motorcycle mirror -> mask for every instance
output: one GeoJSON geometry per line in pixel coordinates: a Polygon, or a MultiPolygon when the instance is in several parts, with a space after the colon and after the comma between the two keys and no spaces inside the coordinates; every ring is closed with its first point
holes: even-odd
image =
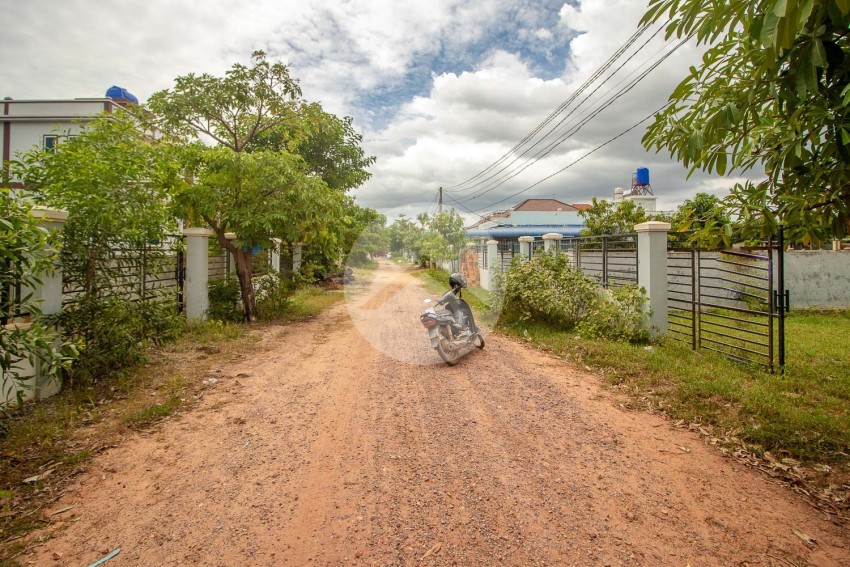
{"type": "Polygon", "coordinates": [[[424,303],[427,304],[431,303],[433,301],[429,298],[428,298],[424,300],[424,303]]]}

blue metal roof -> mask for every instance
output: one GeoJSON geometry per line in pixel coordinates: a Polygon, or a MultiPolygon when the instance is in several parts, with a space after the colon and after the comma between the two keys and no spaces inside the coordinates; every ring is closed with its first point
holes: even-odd
{"type": "Polygon", "coordinates": [[[466,236],[474,238],[517,238],[521,236],[527,236],[540,237],[545,234],[550,233],[559,233],[565,236],[579,236],[580,231],[585,227],[581,224],[573,224],[571,225],[535,225],[513,226],[499,226],[482,229],[472,229],[467,231],[466,236]]]}

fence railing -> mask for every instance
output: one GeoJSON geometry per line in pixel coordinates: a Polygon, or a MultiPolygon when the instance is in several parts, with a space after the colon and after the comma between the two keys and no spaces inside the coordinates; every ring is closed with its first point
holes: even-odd
{"type": "Polygon", "coordinates": [[[623,234],[619,235],[611,235],[565,238],[558,242],[559,250],[570,258],[571,263],[582,270],[585,274],[598,280],[600,284],[606,287],[636,284],[638,271],[637,240],[637,234],[623,234]]]}
{"type": "Polygon", "coordinates": [[[88,290],[96,289],[99,297],[119,297],[133,302],[146,301],[174,301],[178,313],[183,311],[183,289],[185,277],[185,256],[183,248],[183,236],[171,234],[165,242],[142,243],[133,247],[114,247],[90,256],[87,262],[90,268],[81,265],[74,270],[65,265],[62,303],[66,307],[80,300],[88,290]]]}
{"type": "Polygon", "coordinates": [[[788,306],[788,296],[784,289],[783,244],[768,242],[754,249],[707,249],[688,246],[686,235],[671,234],[668,239],[667,266],[668,336],[697,348],[713,351],[734,360],[760,365],[772,371],[776,368],[783,369],[785,345],[784,319],[788,306]]]}
{"type": "Polygon", "coordinates": [[[22,317],[28,317],[30,313],[22,311],[22,299],[25,292],[22,288],[18,272],[21,268],[10,260],[12,259],[7,259],[2,267],[2,276],[0,279],[0,325],[6,326],[9,322],[22,317]]]}

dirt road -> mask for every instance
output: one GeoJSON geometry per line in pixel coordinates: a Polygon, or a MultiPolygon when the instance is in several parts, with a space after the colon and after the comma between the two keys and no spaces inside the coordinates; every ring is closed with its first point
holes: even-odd
{"type": "Polygon", "coordinates": [[[75,505],[74,518],[23,559],[38,565],[87,565],[116,548],[122,549],[107,565],[672,565],[850,565],[848,530],[833,525],[799,497],[707,447],[697,435],[674,428],[657,416],[622,411],[591,375],[504,338],[488,335],[486,350],[469,354],[456,368],[440,365],[417,320],[426,292],[400,268],[386,263],[371,285],[313,321],[270,330],[255,346],[255,355],[219,369],[220,382],[210,387],[197,408],[99,456],[53,508],[75,505]],[[817,541],[808,546],[794,530],[817,541]]]}

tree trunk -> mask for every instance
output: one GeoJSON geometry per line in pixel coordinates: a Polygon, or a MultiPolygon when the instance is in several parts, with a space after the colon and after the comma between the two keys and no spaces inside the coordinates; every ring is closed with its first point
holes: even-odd
{"type": "Polygon", "coordinates": [[[256,313],[256,304],[252,281],[252,252],[250,249],[246,251],[240,248],[235,248],[234,253],[236,264],[237,277],[239,282],[245,318],[247,322],[255,322],[257,318],[256,313]]]}

